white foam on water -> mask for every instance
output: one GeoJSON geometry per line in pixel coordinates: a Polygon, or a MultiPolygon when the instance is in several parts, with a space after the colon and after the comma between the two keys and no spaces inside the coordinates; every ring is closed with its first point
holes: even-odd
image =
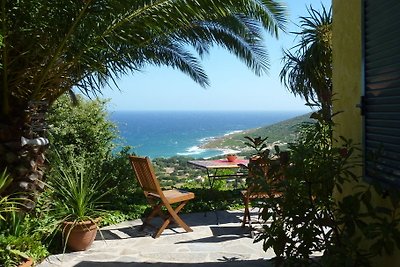
{"type": "Polygon", "coordinates": [[[186,156],[189,155],[197,155],[205,152],[206,150],[207,149],[203,149],[197,146],[194,146],[187,148],[185,152],[181,152],[176,154],[179,155],[186,156]]]}
{"type": "Polygon", "coordinates": [[[219,149],[222,153],[222,155],[232,154],[236,154],[241,152],[240,150],[228,149],[219,149]]]}
{"type": "Polygon", "coordinates": [[[243,132],[243,130],[232,130],[234,131],[230,131],[224,134],[224,136],[229,136],[229,135],[243,132]]]}
{"type": "Polygon", "coordinates": [[[213,136],[211,137],[206,137],[198,139],[199,142],[204,143],[215,139],[217,138],[213,136]]]}

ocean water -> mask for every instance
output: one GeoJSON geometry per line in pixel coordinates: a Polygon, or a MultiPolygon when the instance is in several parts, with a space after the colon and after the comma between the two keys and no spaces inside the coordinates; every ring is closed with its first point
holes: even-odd
{"type": "Polygon", "coordinates": [[[116,123],[125,144],[133,147],[136,154],[142,156],[149,156],[150,158],[163,157],[169,157],[179,155],[191,156],[197,158],[205,158],[220,155],[228,151],[214,150],[208,150],[200,149],[201,144],[214,137],[222,136],[230,133],[268,125],[294,117],[302,114],[302,112],[286,111],[288,112],[272,112],[268,111],[258,112],[241,112],[189,111],[116,111],[110,114],[110,119],[116,123]]]}

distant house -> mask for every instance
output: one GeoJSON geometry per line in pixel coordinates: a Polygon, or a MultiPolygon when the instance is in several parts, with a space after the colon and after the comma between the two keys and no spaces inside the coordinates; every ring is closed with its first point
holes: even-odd
{"type": "MultiPolygon", "coordinates": [[[[400,29],[400,0],[333,0],[333,76],[335,99],[334,110],[344,112],[335,117],[337,135],[342,135],[362,144],[364,160],[364,168],[359,170],[366,182],[375,181],[387,187],[400,187],[400,29]],[[373,163],[367,156],[371,151],[376,153],[380,149],[378,164],[373,163]]],[[[382,257],[374,266],[400,266],[400,251],[396,251],[393,256],[382,257]]],[[[352,186],[346,189],[351,190],[352,186]]]]}

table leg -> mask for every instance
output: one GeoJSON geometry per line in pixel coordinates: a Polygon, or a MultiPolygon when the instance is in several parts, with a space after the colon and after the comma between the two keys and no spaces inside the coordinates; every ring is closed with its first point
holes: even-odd
{"type": "Polygon", "coordinates": [[[211,174],[209,169],[205,169],[207,170],[207,174],[209,181],[210,189],[212,189],[215,181],[215,177],[217,176],[217,171],[218,171],[216,168],[213,174],[211,174]]]}

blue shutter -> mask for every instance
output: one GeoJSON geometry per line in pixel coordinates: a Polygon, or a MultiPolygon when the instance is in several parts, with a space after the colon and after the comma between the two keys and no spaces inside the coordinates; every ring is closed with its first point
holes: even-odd
{"type": "Polygon", "coordinates": [[[381,182],[387,185],[393,185],[400,186],[400,0],[364,0],[364,81],[365,85],[363,106],[364,120],[365,168],[365,175],[367,179],[381,182]]]}

